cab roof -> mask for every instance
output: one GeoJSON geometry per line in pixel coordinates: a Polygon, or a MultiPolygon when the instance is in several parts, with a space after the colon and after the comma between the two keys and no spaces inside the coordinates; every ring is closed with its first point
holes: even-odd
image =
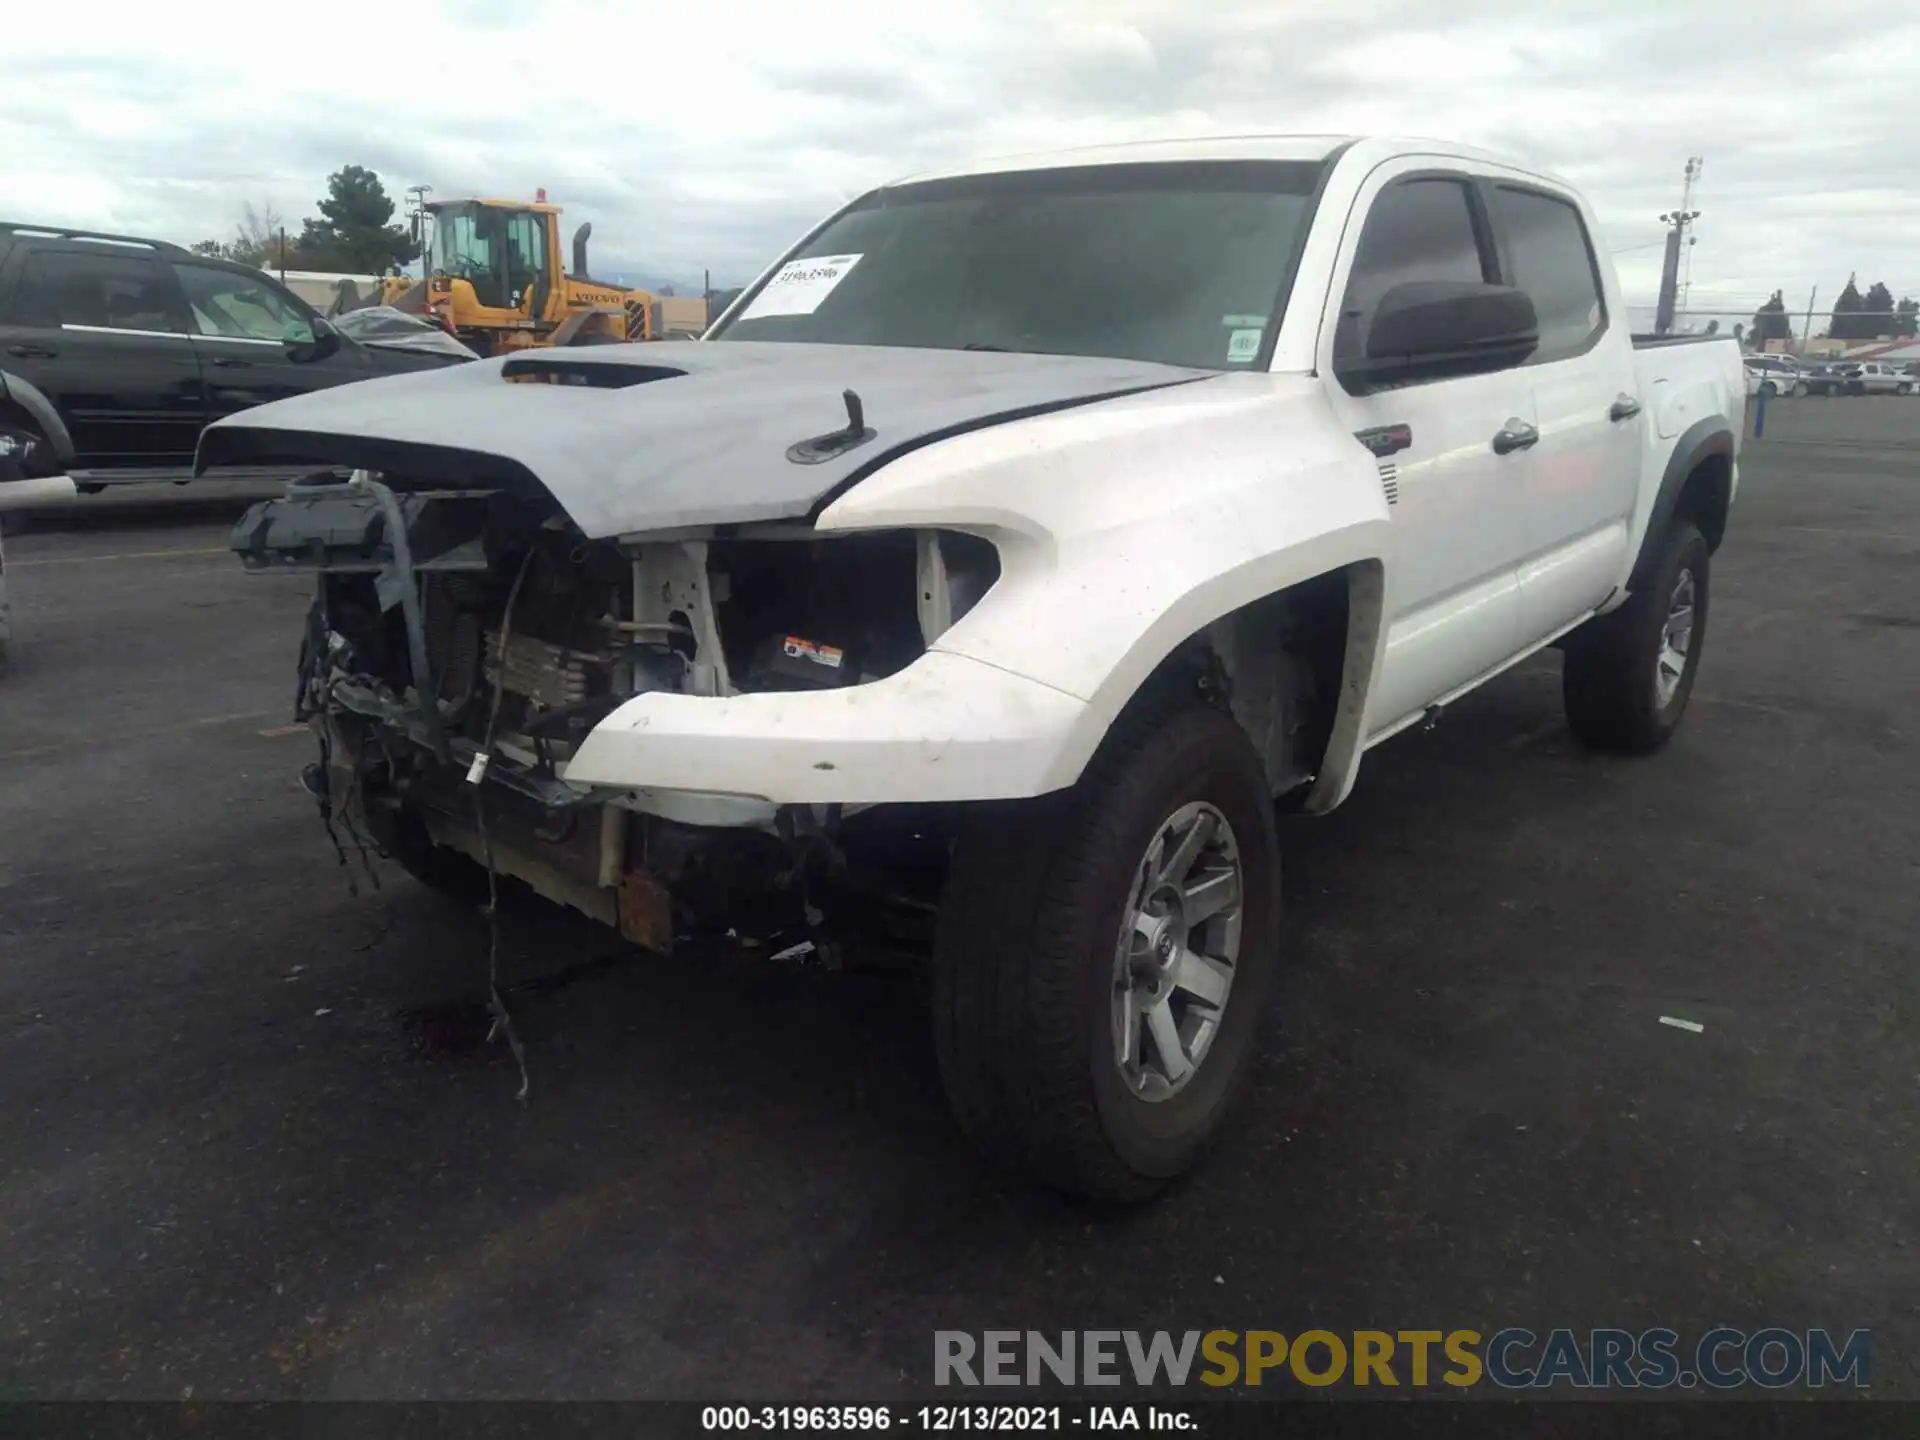
{"type": "Polygon", "coordinates": [[[427,202],[424,208],[430,213],[449,208],[474,205],[539,213],[561,214],[562,207],[548,202],[473,196],[427,202]]]}
{"type": "Polygon", "coordinates": [[[1373,164],[1403,154],[1436,155],[1537,173],[1533,167],[1509,157],[1454,142],[1415,137],[1368,137],[1352,135],[1260,133],[1115,143],[987,157],[905,176],[890,182],[889,186],[983,174],[1097,165],[1232,160],[1325,161],[1349,149],[1363,150],[1373,164]]]}

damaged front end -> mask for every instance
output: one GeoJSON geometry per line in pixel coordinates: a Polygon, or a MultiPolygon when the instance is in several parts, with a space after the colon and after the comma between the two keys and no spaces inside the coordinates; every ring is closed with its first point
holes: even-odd
{"type": "Polygon", "coordinates": [[[231,542],[249,570],[318,574],[299,661],[295,717],[313,725],[322,751],[306,779],[336,837],[369,844],[433,886],[485,903],[491,871],[592,917],[637,943],[662,952],[684,931],[711,926],[770,937],[817,926],[830,910],[926,914],[945,843],[924,815],[893,824],[826,805],[775,805],[746,796],[613,788],[568,781],[567,765],[594,727],[631,698],[650,692],[712,697],[861,685],[900,672],[983,595],[999,575],[995,548],[972,536],[926,530],[826,536],[800,521],[588,540],[557,505],[505,490],[425,489],[358,470],[350,479],[320,474],[247,512],[231,542]]]}

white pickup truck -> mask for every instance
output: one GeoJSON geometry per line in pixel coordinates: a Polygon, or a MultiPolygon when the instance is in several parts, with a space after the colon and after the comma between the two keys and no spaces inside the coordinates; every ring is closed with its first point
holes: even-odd
{"type": "Polygon", "coordinates": [[[961,1125],[989,1154],[1057,1187],[1108,1200],[1145,1196],[1197,1160],[1250,1068],[1281,954],[1276,806],[1320,814],[1347,797],[1365,752],[1547,646],[1563,651],[1565,710],[1582,741],[1619,752],[1652,752],[1676,730],[1695,681],[1741,442],[1742,360],[1731,338],[1636,345],[1590,209],[1565,183],[1492,155],[1426,141],[1276,137],[1134,145],[1001,160],[876,188],[824,221],[745,291],[703,341],[537,352],[328,390],[234,414],[204,432],[198,469],[286,463],[318,472],[242,520],[232,544],[251,568],[320,571],[298,686],[322,750],[306,781],[345,840],[364,835],[426,882],[483,901],[509,876],[658,950],[704,926],[831,942],[849,926],[893,934],[927,916],[938,1059],[961,1125]]]}

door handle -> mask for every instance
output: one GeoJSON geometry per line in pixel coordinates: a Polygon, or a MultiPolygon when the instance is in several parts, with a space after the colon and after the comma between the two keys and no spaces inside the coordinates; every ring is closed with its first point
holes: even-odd
{"type": "Polygon", "coordinates": [[[59,352],[55,348],[37,343],[29,342],[9,346],[9,353],[17,357],[28,358],[57,358],[59,352]]]}
{"type": "Polygon", "coordinates": [[[1491,443],[1495,453],[1503,455],[1532,447],[1539,440],[1539,433],[1534,425],[1515,419],[1510,419],[1506,426],[1496,433],[1491,443]]]}
{"type": "Polygon", "coordinates": [[[251,362],[241,359],[229,357],[217,356],[212,358],[211,362],[214,366],[222,368],[245,368],[250,366],[251,362]]]}
{"type": "Polygon", "coordinates": [[[1622,393],[1617,396],[1608,411],[1610,421],[1618,422],[1630,419],[1641,413],[1641,403],[1634,397],[1622,393]]]}

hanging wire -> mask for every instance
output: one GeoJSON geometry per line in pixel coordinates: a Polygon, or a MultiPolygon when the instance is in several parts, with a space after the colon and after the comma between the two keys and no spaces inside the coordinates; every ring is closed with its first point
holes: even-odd
{"type": "Polygon", "coordinates": [[[498,877],[481,791],[499,717],[504,687],[507,651],[515,609],[535,552],[530,544],[509,590],[496,649],[496,677],[479,754],[469,775],[473,791],[473,809],[488,881],[488,901],[485,909],[489,930],[488,978],[489,1010],[493,1020],[487,1043],[505,1037],[520,1071],[521,1083],[516,1098],[524,1104],[528,1099],[530,1084],[524,1048],[500,992],[498,970],[500,939],[498,877]]]}

